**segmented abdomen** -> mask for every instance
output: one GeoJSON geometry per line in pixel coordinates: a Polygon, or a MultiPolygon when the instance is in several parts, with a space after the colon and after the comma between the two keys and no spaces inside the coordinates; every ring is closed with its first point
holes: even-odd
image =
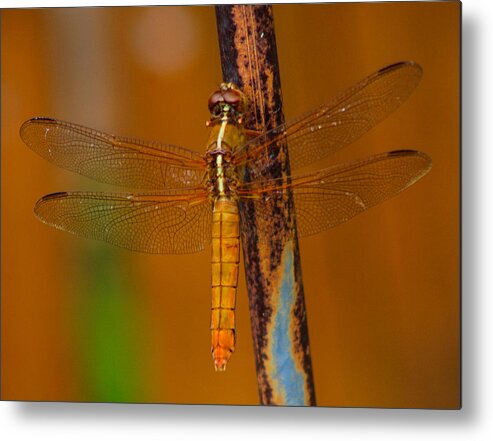
{"type": "Polygon", "coordinates": [[[223,371],[235,347],[235,304],[239,265],[239,217],[237,203],[226,196],[221,196],[214,203],[212,230],[212,296],[211,319],[212,354],[216,370],[223,371]]]}

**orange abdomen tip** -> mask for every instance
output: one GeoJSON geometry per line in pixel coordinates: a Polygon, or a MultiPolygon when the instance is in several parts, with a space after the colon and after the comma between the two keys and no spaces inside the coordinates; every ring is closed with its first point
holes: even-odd
{"type": "Polygon", "coordinates": [[[216,371],[225,371],[228,362],[231,356],[234,351],[235,339],[235,331],[232,329],[213,329],[211,333],[212,335],[212,355],[216,371]]]}
{"type": "Polygon", "coordinates": [[[226,367],[230,357],[232,353],[228,351],[221,348],[219,348],[214,351],[213,357],[214,361],[215,371],[220,372],[226,371],[226,367]]]}

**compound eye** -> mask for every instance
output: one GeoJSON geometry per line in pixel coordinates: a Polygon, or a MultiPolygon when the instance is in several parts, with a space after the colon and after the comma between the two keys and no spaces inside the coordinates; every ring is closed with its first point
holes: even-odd
{"type": "Polygon", "coordinates": [[[224,92],[223,93],[224,101],[230,105],[235,108],[238,106],[241,101],[241,93],[238,91],[234,89],[229,89],[224,92]]]}
{"type": "Polygon", "coordinates": [[[219,107],[218,104],[224,101],[223,94],[218,91],[216,91],[209,97],[208,104],[209,111],[214,114],[214,110],[219,107]]]}

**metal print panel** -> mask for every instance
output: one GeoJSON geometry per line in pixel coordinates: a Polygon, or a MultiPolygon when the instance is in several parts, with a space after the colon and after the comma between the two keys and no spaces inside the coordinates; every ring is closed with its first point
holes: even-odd
{"type": "Polygon", "coordinates": [[[2,399],[6,400],[423,408],[460,408],[459,175],[459,68],[460,4],[456,2],[404,2],[312,5],[15,9],[2,11],[2,399]]]}

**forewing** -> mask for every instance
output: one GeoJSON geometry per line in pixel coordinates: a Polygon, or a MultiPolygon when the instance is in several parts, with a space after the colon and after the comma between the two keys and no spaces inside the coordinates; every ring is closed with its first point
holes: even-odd
{"type": "Polygon", "coordinates": [[[266,201],[275,194],[292,190],[293,194],[298,232],[300,236],[312,235],[342,223],[373,206],[396,195],[417,181],[431,169],[431,159],[423,153],[409,150],[401,150],[378,155],[362,160],[327,168],[316,173],[292,178],[289,182],[287,178],[241,185],[239,195],[253,203],[260,228],[270,228],[269,218],[266,201]]]}
{"type": "Polygon", "coordinates": [[[101,240],[120,247],[135,251],[163,254],[180,254],[200,251],[210,242],[211,230],[211,204],[205,192],[188,193],[184,191],[167,192],[146,194],[115,194],[80,192],[50,194],[38,201],[35,207],[35,213],[44,223],[82,237],[101,240]]]}
{"type": "Polygon", "coordinates": [[[197,153],[177,146],[129,139],[107,134],[78,125],[49,118],[35,118],[25,122],[20,129],[21,138],[34,151],[57,166],[73,171],[101,182],[140,189],[148,189],[163,190],[167,188],[179,188],[196,187],[202,183],[205,175],[205,159],[197,153]]]}
{"type": "Polygon", "coordinates": [[[421,79],[422,69],[418,64],[411,62],[401,62],[389,66],[380,70],[366,78],[328,103],[290,122],[273,129],[249,141],[236,152],[234,161],[238,167],[247,166],[253,179],[267,175],[271,162],[265,159],[272,155],[272,145],[286,145],[288,150],[291,170],[302,167],[319,160],[339,150],[354,141],[399,107],[413,91],[421,79]]]}

